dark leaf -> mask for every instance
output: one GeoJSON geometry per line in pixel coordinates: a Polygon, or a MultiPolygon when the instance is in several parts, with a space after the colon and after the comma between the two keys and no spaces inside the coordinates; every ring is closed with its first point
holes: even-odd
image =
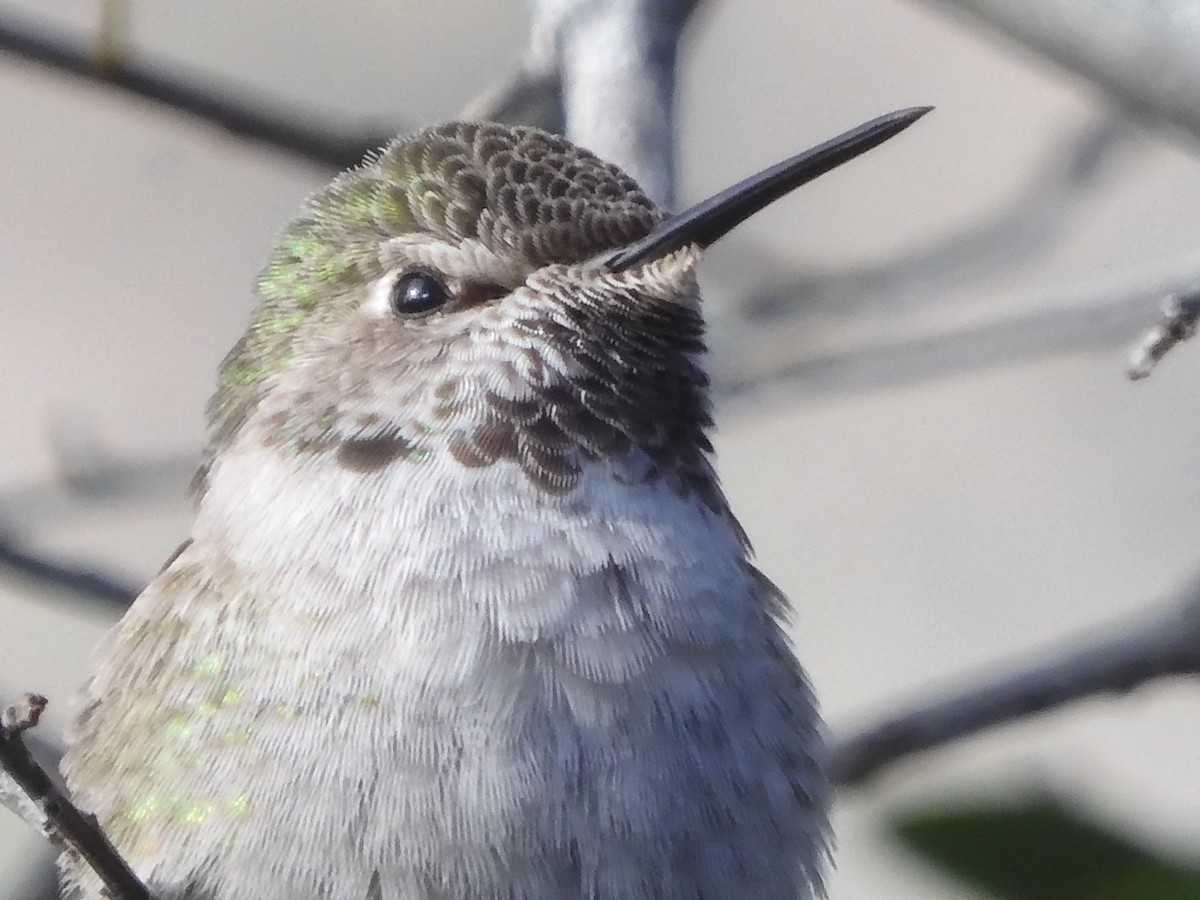
{"type": "Polygon", "coordinates": [[[1200,900],[1200,866],[1188,866],[1164,859],[1049,799],[1018,806],[978,806],[966,809],[929,811],[896,818],[890,826],[909,849],[979,890],[1005,900],[1200,900]]]}

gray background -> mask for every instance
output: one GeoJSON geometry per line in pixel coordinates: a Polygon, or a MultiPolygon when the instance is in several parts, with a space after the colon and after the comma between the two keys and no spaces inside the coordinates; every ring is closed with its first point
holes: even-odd
{"type": "MultiPolygon", "coordinates": [[[[900,381],[884,370],[845,380],[798,380],[761,395],[722,402],[717,443],[722,478],[766,570],[796,602],[795,639],[837,730],[1007,659],[1032,657],[1061,640],[1139,611],[1170,590],[1199,562],[1200,480],[1195,476],[1200,348],[1184,347],[1146,384],[1126,383],[1119,350],[1109,345],[900,381]]],[[[217,363],[248,318],[251,282],[277,230],[328,173],[235,141],[201,124],[0,59],[0,524],[54,553],[146,579],[186,533],[190,513],[181,483],[155,499],[58,502],[55,435],[90,435],[118,460],[186,459],[201,443],[203,409],[217,363]]],[[[760,167],[887,109],[931,102],[938,110],[894,143],[754,218],[713,264],[712,309],[726,317],[736,291],[759,280],[762,258],[788,266],[873,266],[953,236],[1015,197],[1071,133],[1109,114],[1084,85],[923,5],[903,0],[728,0],[702,9],[688,37],[681,74],[681,200],[692,201],[760,167]]],[[[528,26],[522,3],[265,0],[133,3],[130,42],[135,51],[241,82],[313,115],[397,125],[446,119],[514,65],[528,26]]],[[[840,802],[834,898],[971,897],[888,843],[880,814],[949,797],[1055,794],[1169,854],[1184,855],[1200,844],[1200,708],[1192,686],[1161,684],[1125,700],[1089,703],[921,758],[840,802]]],[[[989,322],[1002,315],[1072,306],[1200,271],[1200,167],[1182,144],[1148,134],[1130,141],[1042,258],[943,290],[945,301],[913,313],[876,307],[805,333],[807,351],[989,322]]],[[[52,697],[47,734],[59,731],[106,621],[9,577],[0,582],[0,691],[37,690],[52,697]]],[[[41,847],[9,815],[0,816],[0,898],[41,847]]],[[[0,3],[65,27],[91,27],[94,5],[62,0],[0,3]]]]}

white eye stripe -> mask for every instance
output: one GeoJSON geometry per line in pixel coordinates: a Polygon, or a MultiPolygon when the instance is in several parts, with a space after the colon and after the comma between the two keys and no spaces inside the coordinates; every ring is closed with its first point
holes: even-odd
{"type": "Polygon", "coordinates": [[[361,306],[362,311],[367,317],[380,319],[392,316],[391,303],[391,291],[396,279],[400,276],[401,271],[391,271],[375,281],[368,289],[366,298],[361,306]]]}

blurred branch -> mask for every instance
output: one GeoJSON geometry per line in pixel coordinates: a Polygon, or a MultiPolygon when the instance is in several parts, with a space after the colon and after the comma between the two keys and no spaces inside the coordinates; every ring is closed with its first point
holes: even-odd
{"type": "Polygon", "coordinates": [[[675,126],[676,58],[681,32],[700,0],[534,0],[531,41],[523,71],[542,74],[544,85],[546,73],[558,72],[562,100],[564,132],[574,142],[613,162],[630,174],[650,197],[666,207],[673,206],[675,191],[675,126]]]}
{"type": "Polygon", "coordinates": [[[798,383],[813,393],[876,389],[994,368],[1021,361],[1086,351],[1111,350],[1127,343],[1129,335],[1146,320],[1155,295],[1163,292],[1162,288],[1133,290],[1110,298],[1074,303],[1065,308],[1058,301],[1038,304],[1045,310],[899,341],[884,342],[847,341],[847,350],[816,350],[813,345],[823,340],[808,322],[777,324],[773,333],[715,330],[712,336],[714,380],[723,399],[787,384],[790,392],[798,383]]]}
{"type": "Polygon", "coordinates": [[[199,454],[183,454],[151,461],[122,459],[105,444],[86,411],[75,410],[68,412],[60,412],[52,419],[49,431],[49,444],[55,466],[65,488],[81,496],[102,497],[125,496],[175,491],[176,496],[181,497],[199,465],[199,454]]]}
{"type": "Polygon", "coordinates": [[[206,78],[126,62],[118,57],[99,56],[82,41],[72,41],[40,29],[17,23],[10,18],[0,18],[0,54],[74,77],[85,82],[138,97],[217,126],[238,137],[267,146],[321,166],[341,169],[360,163],[365,153],[386,143],[394,134],[360,130],[355,132],[339,127],[305,125],[306,116],[206,83],[206,78]]]}
{"type": "Polygon", "coordinates": [[[566,130],[565,114],[563,102],[557,21],[554,16],[555,4],[536,0],[530,0],[533,18],[529,41],[516,74],[506,82],[488,91],[467,105],[462,114],[463,119],[481,119],[513,124],[531,125],[562,135],[566,130]]]}
{"type": "Polygon", "coordinates": [[[1169,294],[1161,302],[1162,317],[1142,338],[1132,352],[1127,373],[1132,380],[1138,380],[1149,376],[1156,365],[1174,346],[1194,336],[1200,316],[1200,282],[1196,282],[1181,292],[1169,294]]]}
{"type": "Polygon", "coordinates": [[[5,777],[0,777],[0,802],[49,839],[54,845],[84,861],[97,873],[112,900],[154,900],[149,891],[128,866],[92,817],[83,813],[57,788],[47,772],[31,755],[23,740],[23,733],[36,725],[47,703],[44,697],[29,694],[19,703],[6,709],[0,717],[0,767],[5,777]]]}
{"type": "Polygon", "coordinates": [[[509,81],[473,100],[461,113],[461,118],[494,121],[509,124],[532,125],[554,133],[562,133],[565,129],[560,75],[555,68],[540,68],[539,62],[527,59],[520,70],[509,81]]]}
{"type": "MultiPolygon", "coordinates": [[[[997,321],[990,308],[975,316],[984,322],[947,327],[968,317],[960,298],[986,280],[1000,281],[1055,249],[1097,186],[1134,148],[1138,132],[1121,120],[1107,119],[1088,124],[1048,157],[1014,199],[942,240],[878,265],[839,270],[813,270],[800,277],[767,277],[715,321],[712,335],[714,375],[725,396],[760,390],[780,382],[820,391],[845,391],[919,381],[1072,351],[1121,347],[1144,318],[1155,288],[1130,290],[1127,294],[1079,301],[1066,307],[1062,301],[1036,304],[1036,312],[997,321]]],[[[741,247],[738,281],[745,282],[745,270],[771,273],[784,268],[768,259],[744,264],[752,255],[741,247]]]]}
{"type": "Polygon", "coordinates": [[[115,503],[148,503],[182,499],[199,463],[199,452],[184,453],[152,459],[123,459],[105,446],[90,423],[86,412],[73,411],[68,415],[60,415],[51,423],[49,448],[58,477],[51,482],[0,490],[0,534],[26,534],[71,517],[100,510],[109,515],[115,503]]]}
{"type": "Polygon", "coordinates": [[[1111,636],[1078,649],[1061,650],[1047,654],[1047,660],[950,697],[891,717],[848,739],[835,742],[831,749],[831,777],[841,787],[859,786],[886,767],[905,758],[1000,725],[1057,708],[1089,697],[1128,692],[1156,678],[1200,675],[1200,579],[1194,579],[1185,591],[1184,603],[1174,602],[1161,612],[1153,612],[1111,636]]]}
{"type": "Polygon", "coordinates": [[[89,504],[111,515],[115,498],[126,502],[144,502],[174,496],[183,497],[184,487],[196,465],[194,456],[133,462],[117,459],[102,443],[83,413],[60,416],[51,429],[50,448],[60,477],[56,483],[20,488],[0,493],[0,574],[8,573],[35,582],[43,588],[70,592],[75,599],[99,606],[104,613],[122,612],[139,592],[129,581],[70,563],[56,561],[21,545],[12,535],[25,535],[65,511],[85,509],[89,504]]]}
{"type": "Polygon", "coordinates": [[[101,0],[99,25],[96,38],[95,66],[98,71],[108,74],[119,68],[125,56],[125,40],[128,29],[129,13],[129,0],[101,0]]]}
{"type": "Polygon", "coordinates": [[[49,560],[34,553],[20,549],[8,539],[0,534],[0,572],[6,571],[35,581],[43,586],[70,591],[81,600],[86,600],[110,610],[123,611],[139,593],[139,589],[106,574],[49,560]]]}
{"type": "Polygon", "coordinates": [[[1096,84],[1129,112],[1155,123],[1169,123],[1200,138],[1200,19],[1193,4],[1176,0],[1100,0],[1091,3],[1078,0],[935,0],[938,4],[982,23],[1096,84]]]}
{"type": "Polygon", "coordinates": [[[1012,200],[961,227],[946,238],[875,266],[859,266],[849,270],[814,270],[753,290],[736,304],[740,316],[750,319],[806,316],[814,312],[843,318],[866,311],[892,316],[914,305],[928,306],[955,301],[957,289],[969,285],[977,288],[980,280],[1002,278],[1049,254],[1059,245],[1073,218],[1117,164],[1128,159],[1139,135],[1126,120],[1107,118],[1086,124],[1053,151],[1012,200]]]}
{"type": "Polygon", "coordinates": [[[61,479],[0,490],[0,533],[23,534],[97,513],[111,515],[116,505],[146,506],[181,500],[186,496],[186,486],[196,469],[197,452],[146,460],[113,462],[109,468],[79,481],[68,475],[61,479]]]}

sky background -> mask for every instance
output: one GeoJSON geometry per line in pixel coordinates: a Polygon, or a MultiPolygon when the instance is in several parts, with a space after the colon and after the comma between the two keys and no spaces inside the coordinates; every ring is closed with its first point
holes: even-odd
{"type": "MultiPolygon", "coordinates": [[[[795,639],[833,728],[842,732],[872,716],[1148,609],[1200,566],[1198,346],[1179,349],[1146,384],[1126,382],[1121,342],[923,379],[793,380],[763,395],[725,399],[719,406],[718,469],[764,569],[795,601],[795,639]]],[[[56,452],[65,439],[96,442],[117,461],[188,460],[197,450],[216,365],[248,321],[251,283],[278,230],[328,174],[176,115],[0,58],[0,424],[0,527],[49,552],[146,581],[189,529],[185,478],[148,498],[63,501],[56,452]]],[[[938,110],[894,142],[750,220],[710,264],[714,341],[729,371],[759,352],[724,326],[738,295],[761,281],[763,260],[788,271],[870,268],[940,243],[1012,201],[1079,131],[1113,114],[1090,88],[1029,55],[915,0],[713,0],[698,15],[684,45],[680,83],[680,201],[691,202],[787,155],[892,108],[932,103],[938,110]]],[[[315,119],[399,129],[446,119],[516,66],[529,22],[523,3],[264,0],[134,3],[128,40],[130,53],[251,89],[315,119]]],[[[834,899],[978,896],[922,865],[886,837],[884,815],[950,800],[1051,794],[1163,853],[1182,858],[1200,843],[1200,706],[1193,685],[1157,685],[1125,700],[1092,702],[906,763],[840,803],[834,899]]],[[[851,316],[806,324],[804,352],[900,335],[923,336],[1037,310],[1081,308],[1098,299],[1193,277],[1200,268],[1200,164],[1184,141],[1146,132],[1126,139],[1091,192],[1050,236],[1036,261],[993,266],[986,278],[940,281],[943,301],[929,307],[874,305],[851,316]]],[[[0,580],[0,694],[36,689],[52,698],[45,734],[60,732],[107,620],[17,579],[0,580]]],[[[79,32],[95,25],[96,5],[69,0],[0,1],[0,12],[79,32]]],[[[0,814],[0,872],[29,868],[39,841],[0,814]]]]}

